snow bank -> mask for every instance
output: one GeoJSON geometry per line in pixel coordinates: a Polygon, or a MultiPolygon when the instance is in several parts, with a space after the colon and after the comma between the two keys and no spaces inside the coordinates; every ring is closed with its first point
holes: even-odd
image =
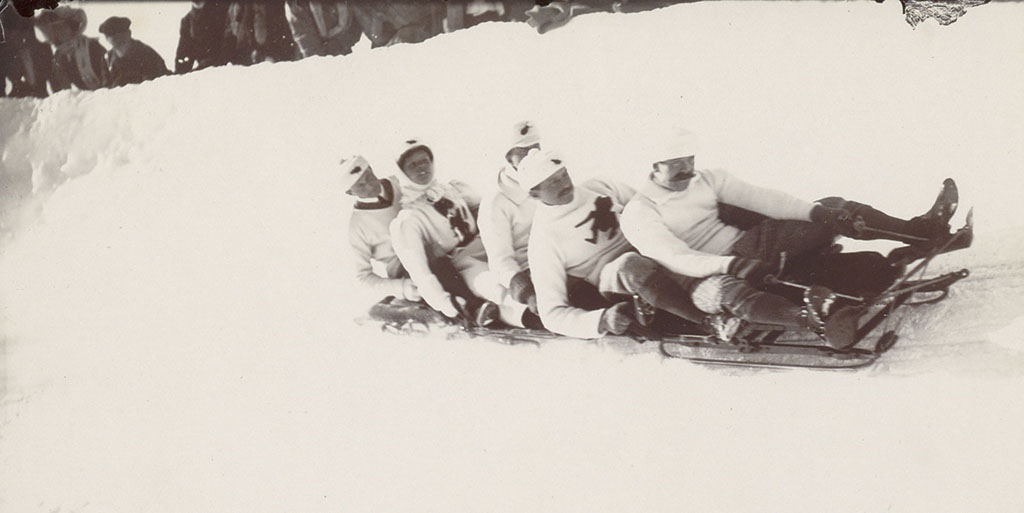
{"type": "MultiPolygon", "coordinates": [[[[1020,238],[1020,201],[1024,106],[1016,99],[1024,70],[992,48],[1021,48],[1024,34],[1001,20],[1021,13],[1019,5],[988,5],[948,28],[907,30],[897,5],[707,3],[639,14],[586,16],[542,37],[523,25],[490,24],[427,41],[338,58],[211,70],[98,93],[65,92],[43,101],[0,101],[3,176],[31,177],[39,207],[0,252],[0,310],[7,357],[0,459],[0,511],[437,511],[676,510],[680,509],[833,511],[1020,510],[1014,479],[1024,468],[1020,360],[990,351],[986,335],[1013,319],[1013,305],[967,302],[985,321],[949,339],[912,339],[887,371],[912,378],[881,379],[888,374],[728,373],[556,344],[540,351],[468,342],[386,337],[351,325],[367,301],[351,283],[344,233],[349,206],[333,171],[341,155],[364,152],[376,169],[394,173],[392,145],[414,134],[433,142],[439,173],[486,187],[500,163],[511,122],[534,118],[580,176],[604,175],[632,181],[643,175],[642,139],[678,122],[704,134],[707,163],[808,198],[841,193],[906,216],[928,207],[942,178],[956,176],[965,202],[978,204],[981,230],[1002,224],[1000,236],[1020,238]],[[924,356],[940,352],[976,348],[989,355],[968,365],[924,356]],[[1005,363],[994,376],[987,370],[997,357],[1005,363]]],[[[976,295],[1021,270],[988,254],[967,257],[994,276],[976,295]]]]}

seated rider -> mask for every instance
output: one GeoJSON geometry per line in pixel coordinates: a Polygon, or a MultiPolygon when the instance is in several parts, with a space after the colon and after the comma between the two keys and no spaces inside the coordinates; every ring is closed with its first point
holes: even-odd
{"type": "Polygon", "coordinates": [[[497,189],[493,194],[483,197],[480,205],[479,224],[480,236],[486,249],[488,264],[499,283],[507,288],[511,297],[520,303],[527,304],[532,312],[536,313],[536,298],[527,262],[527,246],[537,202],[517,182],[517,166],[530,150],[540,148],[540,139],[535,123],[528,121],[514,124],[511,145],[505,156],[506,163],[497,174],[497,189]]]}
{"type": "Polygon", "coordinates": [[[347,188],[345,193],[356,198],[349,223],[348,238],[354,253],[356,279],[362,285],[383,296],[393,296],[412,301],[421,300],[417,287],[407,275],[392,246],[389,227],[399,212],[401,193],[394,177],[378,178],[364,157],[357,155],[341,160],[342,186],[347,188]],[[376,273],[373,267],[375,260],[382,266],[383,276],[376,273]]]}
{"type": "Polygon", "coordinates": [[[637,253],[618,228],[618,217],[623,205],[636,193],[633,189],[621,184],[600,180],[588,180],[576,187],[560,155],[549,149],[531,151],[519,164],[517,179],[520,185],[539,201],[529,241],[528,258],[540,317],[545,327],[555,333],[580,338],[596,338],[606,333],[623,334],[637,321],[631,295],[677,316],[700,325],[708,316],[693,305],[687,292],[671,279],[668,271],[654,261],[637,253]],[[579,290],[600,292],[596,298],[590,293],[579,290]]]}
{"type": "Polygon", "coordinates": [[[449,318],[461,318],[477,326],[490,326],[500,319],[509,325],[522,326],[525,306],[509,300],[505,288],[498,284],[488,269],[484,247],[478,236],[476,214],[480,199],[465,183],[454,180],[444,184],[435,178],[433,150],[419,140],[413,138],[405,141],[396,159],[401,175],[402,208],[390,226],[391,239],[396,253],[427,304],[449,318]]]}
{"type": "MultiPolygon", "coordinates": [[[[813,287],[805,297],[811,307],[803,312],[804,318],[794,318],[801,313],[757,292],[766,287],[765,277],[779,273],[782,253],[799,257],[828,249],[839,234],[860,238],[878,238],[863,227],[882,228],[883,236],[919,245],[934,244],[949,235],[950,195],[946,193],[928,213],[908,221],[894,218],[866,205],[835,198],[818,203],[810,203],[781,192],[751,185],[720,170],[695,169],[695,137],[686,131],[674,134],[651,158],[653,168],[637,195],[624,209],[622,228],[630,242],[642,253],[679,275],[699,281],[690,286],[694,303],[703,311],[710,313],[726,312],[751,321],[789,326],[806,326],[821,332],[835,299],[826,288],[813,287]],[[761,215],[762,219],[746,230],[723,222],[720,210],[725,204],[761,215]]],[[[877,255],[883,261],[878,271],[894,278],[899,272],[877,255]]],[[[833,340],[832,344],[843,345],[850,342],[833,340]]]]}

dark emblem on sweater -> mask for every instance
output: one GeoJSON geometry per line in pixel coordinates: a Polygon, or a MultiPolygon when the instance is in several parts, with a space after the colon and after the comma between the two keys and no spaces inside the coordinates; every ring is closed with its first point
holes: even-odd
{"type": "Polygon", "coordinates": [[[608,232],[608,237],[611,238],[616,234],[619,227],[619,222],[615,212],[612,211],[613,204],[612,199],[606,196],[600,196],[594,200],[594,208],[583,221],[574,226],[579,227],[590,221],[592,223],[590,229],[592,234],[590,238],[584,239],[592,244],[596,244],[598,239],[599,232],[608,232]]]}
{"type": "Polygon", "coordinates": [[[456,206],[449,198],[443,197],[432,203],[435,209],[441,215],[446,217],[454,234],[459,241],[457,246],[462,247],[472,241],[474,237],[471,224],[467,221],[471,215],[466,208],[456,206]]]}

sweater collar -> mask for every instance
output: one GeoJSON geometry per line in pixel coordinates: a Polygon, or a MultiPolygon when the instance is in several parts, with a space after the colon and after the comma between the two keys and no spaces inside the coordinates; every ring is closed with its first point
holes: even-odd
{"type": "Polygon", "coordinates": [[[681,191],[674,191],[663,187],[654,182],[649,174],[643,185],[638,192],[649,199],[654,203],[660,205],[674,198],[684,194],[691,190],[698,181],[703,180],[703,176],[699,170],[691,180],[687,188],[681,191]]]}
{"type": "Polygon", "coordinates": [[[509,166],[505,166],[499,172],[497,180],[499,191],[510,199],[514,203],[518,205],[529,198],[529,193],[521,187],[519,183],[512,177],[513,169],[509,166]]]}
{"type": "Polygon", "coordinates": [[[358,210],[376,210],[389,208],[394,204],[395,196],[394,187],[389,179],[384,178],[380,180],[382,188],[382,192],[377,198],[370,200],[364,200],[358,199],[354,208],[358,210]]]}
{"type": "Polygon", "coordinates": [[[438,181],[436,175],[426,184],[418,184],[411,181],[403,174],[399,176],[402,198],[400,203],[404,206],[412,203],[424,196],[429,202],[433,202],[439,199],[445,195],[446,189],[445,185],[438,181]]]}

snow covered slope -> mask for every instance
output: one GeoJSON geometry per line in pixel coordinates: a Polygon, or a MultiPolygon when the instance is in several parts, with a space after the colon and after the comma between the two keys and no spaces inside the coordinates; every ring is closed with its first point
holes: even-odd
{"type": "Polygon", "coordinates": [[[1024,229],[1021,204],[1024,122],[1019,4],[984,5],[949,27],[908,29],[895,3],[697,3],[636,15],[589,15],[541,37],[524,25],[489,24],[410,46],[247,68],[221,68],[93,94],[66,92],[43,101],[0,101],[0,144],[5,182],[32,194],[0,254],[0,332],[6,338],[0,448],[0,511],[679,511],[1020,511],[1024,502],[1015,482],[1024,470],[1022,316],[1024,229]],[[350,206],[333,172],[341,155],[364,152],[376,169],[394,172],[392,146],[413,134],[433,142],[439,173],[486,187],[498,168],[511,122],[534,118],[579,174],[638,179],[642,138],[677,122],[702,133],[706,162],[807,198],[842,194],[908,217],[928,207],[943,177],[957,178],[964,206],[977,206],[977,248],[936,261],[935,272],[967,266],[974,272],[949,301],[923,313],[881,365],[861,374],[732,372],[603,351],[572,342],[535,348],[384,336],[351,324],[368,302],[351,283],[344,231],[350,206]]]}

